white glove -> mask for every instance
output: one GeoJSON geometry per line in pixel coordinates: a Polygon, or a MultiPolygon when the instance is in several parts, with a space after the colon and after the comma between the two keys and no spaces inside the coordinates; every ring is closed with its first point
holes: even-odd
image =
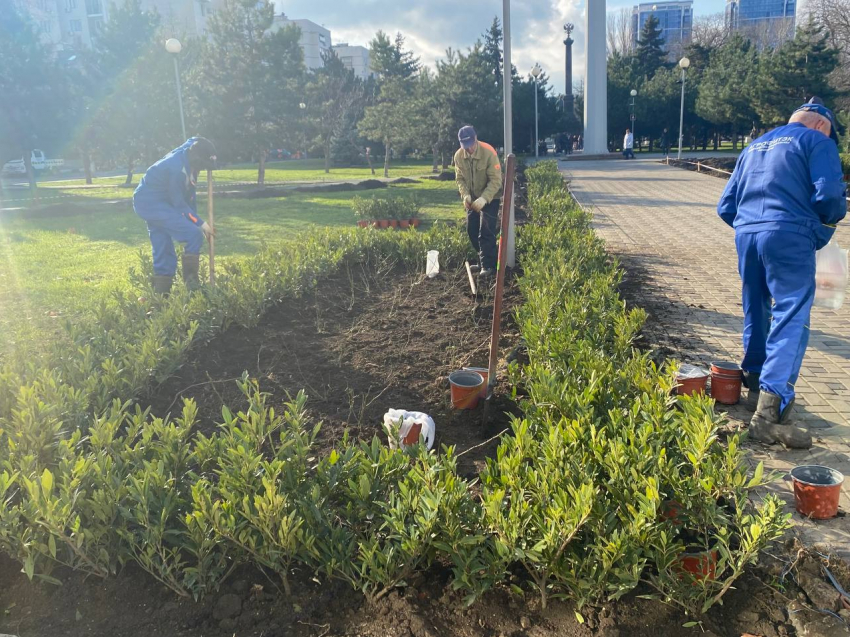
{"type": "Polygon", "coordinates": [[[482,197],[477,198],[472,204],[472,209],[479,213],[487,204],[487,200],[482,197]]]}
{"type": "Polygon", "coordinates": [[[205,236],[207,240],[216,235],[213,229],[207,222],[202,222],[201,229],[205,236]]]}
{"type": "Polygon", "coordinates": [[[471,209],[472,203],[472,198],[469,194],[463,198],[464,207],[468,210],[471,209]]]}

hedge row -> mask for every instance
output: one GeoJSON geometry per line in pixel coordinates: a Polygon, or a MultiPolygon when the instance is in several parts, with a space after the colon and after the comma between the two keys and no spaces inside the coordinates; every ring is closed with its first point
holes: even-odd
{"type": "Polygon", "coordinates": [[[59,382],[48,372],[22,372],[27,385],[1,412],[4,448],[0,460],[0,548],[19,560],[28,576],[50,579],[56,563],[106,578],[133,561],[179,595],[199,597],[216,590],[235,567],[248,562],[278,576],[286,592],[295,567],[347,582],[373,602],[438,561],[453,568],[453,584],[470,603],[496,584],[536,590],[545,606],[550,597],[571,597],[581,604],[620,597],[643,581],[664,597],[697,612],[717,602],[764,545],[781,534],[788,521],[774,497],[752,504],[748,495],[767,480],[760,468],[750,477],[736,437],[722,447],[717,440],[718,421],[707,398],[671,400],[672,370],[659,371],[631,345],[645,317],[638,311],[627,311],[617,293],[620,274],[589,227],[589,218],[574,206],[553,163],[528,170],[532,219],[519,236],[524,302],[517,319],[529,349],[529,364],[511,369],[524,411],[483,472],[479,490],[457,476],[454,451],[390,450],[378,437],[366,443],[342,439],[328,455],[316,457],[317,428],[306,421],[304,394],[291,398],[283,414],[274,412],[252,379],[241,380],[248,407],[236,413],[224,409],[220,429],[208,437],[192,433],[197,407],[187,400],[179,417],[162,420],[124,401],[148,381],[177,363],[188,344],[178,325],[198,339],[237,321],[251,325],[269,304],[304,289],[347,258],[367,262],[388,257],[418,267],[427,247],[458,258],[467,250],[461,231],[434,229],[430,234],[355,232],[320,235],[232,268],[213,295],[179,296],[151,308],[134,309],[135,297],[125,295],[103,309],[103,325],[120,331],[97,339],[68,361],[71,370],[96,371],[92,385],[59,382]],[[127,355],[148,352],[147,372],[122,373],[127,355]],[[54,400],[72,388],[80,394],[71,409],[54,400]],[[697,552],[698,572],[689,572],[683,553],[697,552]]]}

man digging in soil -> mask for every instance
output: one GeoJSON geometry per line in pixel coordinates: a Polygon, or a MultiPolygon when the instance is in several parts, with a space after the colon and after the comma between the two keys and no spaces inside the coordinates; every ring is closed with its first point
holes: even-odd
{"type": "Polygon", "coordinates": [[[454,163],[456,167],[456,181],[467,215],[467,230],[472,245],[479,254],[479,265],[472,265],[473,272],[478,272],[479,278],[484,279],[491,277],[495,274],[497,262],[496,232],[500,205],[500,199],[496,197],[502,190],[502,177],[498,154],[492,146],[478,140],[473,126],[463,126],[457,134],[461,147],[454,156],[454,163]]]}
{"type": "Polygon", "coordinates": [[[809,448],[812,444],[812,435],[791,423],[790,416],[795,400],[795,386],[808,342],[810,314],[815,294],[816,252],[827,244],[835,232],[835,224],[846,216],[845,186],[843,182],[834,114],[817,97],[792,114],[788,125],[782,126],[753,141],[741,155],[718,205],[718,214],[726,223],[735,228],[744,315],[742,371],[751,403],[758,402],[749,427],[754,438],[768,444],[780,442],[791,448],[809,448]]]}
{"type": "Polygon", "coordinates": [[[154,291],[159,294],[166,294],[170,292],[177,267],[177,259],[173,242],[177,241],[186,245],[182,260],[183,279],[187,289],[194,290],[199,287],[199,261],[204,239],[213,236],[213,229],[204,221],[197,216],[195,185],[200,171],[214,168],[216,159],[215,146],[208,140],[201,137],[193,137],[149,168],[134,193],[133,204],[135,212],[146,221],[152,247],[154,277],[153,282],[154,291]]]}

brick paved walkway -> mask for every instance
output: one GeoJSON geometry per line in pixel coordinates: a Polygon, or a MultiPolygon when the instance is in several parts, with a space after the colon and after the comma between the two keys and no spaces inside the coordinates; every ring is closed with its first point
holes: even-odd
{"type": "MultiPolygon", "coordinates": [[[[740,361],[742,314],[733,231],[716,216],[716,205],[725,184],[723,180],[650,161],[613,160],[560,163],[578,202],[594,212],[594,226],[626,269],[626,294],[648,310],[650,315],[646,332],[650,343],[668,356],[704,365],[714,360],[740,361]]],[[[815,435],[815,445],[810,451],[793,451],[753,444],[754,457],[765,461],[765,466],[785,472],[797,464],[823,464],[850,474],[850,302],[838,311],[815,309],[812,317],[810,342],[798,386],[797,416],[815,435]]],[[[798,532],[807,543],[821,542],[850,557],[850,519],[841,517],[817,524],[794,514],[798,532]]],[[[777,492],[793,506],[790,477],[776,485],[777,492]]],[[[837,232],[838,243],[850,248],[850,222],[837,232]]],[[[750,415],[742,405],[728,409],[732,420],[747,420],[750,415]]],[[[842,491],[841,508],[850,513],[850,479],[842,491]]]]}

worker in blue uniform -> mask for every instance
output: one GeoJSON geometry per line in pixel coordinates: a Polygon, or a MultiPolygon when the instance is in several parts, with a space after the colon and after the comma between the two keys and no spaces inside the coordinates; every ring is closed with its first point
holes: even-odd
{"type": "Polygon", "coordinates": [[[193,137],[161,159],[149,168],[134,193],[133,202],[135,212],[146,221],[152,247],[154,277],[153,286],[157,293],[166,295],[170,292],[177,267],[177,258],[174,246],[175,241],[185,245],[182,258],[182,270],[184,282],[188,289],[193,290],[199,287],[200,254],[204,239],[213,236],[213,229],[204,221],[197,216],[196,193],[196,182],[200,171],[214,168],[216,159],[215,146],[208,140],[201,137],[193,137]]]}
{"type": "Polygon", "coordinates": [[[842,178],[835,117],[819,98],[814,98],[793,113],[788,124],[777,128],[755,140],[742,152],[718,205],[718,215],[735,229],[744,314],[742,370],[750,401],[757,407],[750,423],[751,436],[767,444],[780,442],[791,448],[810,448],[812,436],[789,419],[795,400],[795,386],[808,342],[810,313],[815,293],[816,252],[827,244],[835,232],[835,226],[846,214],[846,188],[842,178]]]}

